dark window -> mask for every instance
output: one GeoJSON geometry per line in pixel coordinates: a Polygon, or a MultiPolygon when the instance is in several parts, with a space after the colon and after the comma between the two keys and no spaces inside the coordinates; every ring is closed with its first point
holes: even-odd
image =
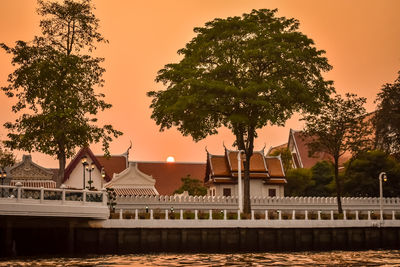
{"type": "Polygon", "coordinates": [[[224,188],[223,191],[223,196],[227,197],[230,196],[231,196],[231,189],[229,188],[224,188]]]}
{"type": "Polygon", "coordinates": [[[268,196],[273,197],[277,196],[276,195],[276,189],[269,189],[268,192],[268,196]]]}

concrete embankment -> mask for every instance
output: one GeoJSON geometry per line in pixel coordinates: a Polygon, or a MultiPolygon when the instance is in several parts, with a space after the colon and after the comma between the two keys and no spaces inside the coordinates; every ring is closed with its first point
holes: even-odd
{"type": "Polygon", "coordinates": [[[26,219],[18,217],[8,218],[2,217],[0,221],[0,250],[2,256],[22,255],[33,256],[54,254],[55,255],[100,254],[130,253],[169,252],[227,252],[250,251],[288,251],[311,250],[352,250],[385,248],[400,249],[400,227],[381,227],[291,228],[246,227],[194,228],[148,228],[144,227],[138,228],[112,228],[91,227],[88,221],[63,218],[34,218],[26,219]]]}

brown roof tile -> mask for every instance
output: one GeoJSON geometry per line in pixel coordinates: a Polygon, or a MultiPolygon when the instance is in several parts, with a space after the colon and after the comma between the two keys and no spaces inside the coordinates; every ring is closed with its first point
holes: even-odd
{"type": "Polygon", "coordinates": [[[222,156],[210,155],[210,160],[211,168],[213,172],[213,175],[217,177],[223,177],[230,176],[230,172],[228,166],[225,156],[222,156]]]}
{"type": "Polygon", "coordinates": [[[185,177],[189,175],[194,179],[200,180],[202,182],[205,175],[206,165],[205,163],[186,163],[176,162],[172,163],[158,162],[137,162],[139,170],[148,175],[151,175],[156,181],[155,186],[160,195],[172,195],[174,191],[182,185],[181,178],[185,177]]]}
{"type": "MultiPolygon", "coordinates": [[[[264,156],[261,151],[257,151],[255,152],[254,152],[250,159],[250,172],[265,172],[267,171],[264,163],[264,156]]],[[[227,150],[227,152],[231,168],[231,171],[236,172],[238,172],[238,161],[237,159],[238,151],[231,151],[227,150]]],[[[244,170],[243,159],[241,163],[241,167],[242,171],[244,170]]]]}
{"type": "Polygon", "coordinates": [[[275,157],[266,157],[266,162],[270,177],[285,177],[282,167],[280,158],[275,157]]]}

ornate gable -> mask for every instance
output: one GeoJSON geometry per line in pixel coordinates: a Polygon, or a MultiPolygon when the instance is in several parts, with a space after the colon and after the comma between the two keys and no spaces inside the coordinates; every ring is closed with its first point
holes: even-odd
{"type": "Polygon", "coordinates": [[[13,180],[52,180],[53,175],[52,171],[47,169],[32,162],[32,158],[31,155],[24,155],[22,161],[14,166],[10,169],[10,173],[12,177],[13,180]]]}

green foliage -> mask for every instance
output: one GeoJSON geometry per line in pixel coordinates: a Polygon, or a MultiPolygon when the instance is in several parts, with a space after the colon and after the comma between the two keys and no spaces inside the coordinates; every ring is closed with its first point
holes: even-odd
{"type": "Polygon", "coordinates": [[[108,153],[109,143],[113,137],[117,137],[123,133],[113,129],[111,125],[100,127],[96,126],[98,112],[108,109],[112,106],[104,101],[104,94],[95,92],[95,87],[102,87],[104,83],[102,76],[105,70],[100,65],[105,59],[90,56],[90,52],[95,49],[98,42],[107,42],[98,31],[98,21],[93,13],[93,7],[89,0],[84,0],[80,3],[69,0],[61,2],[49,2],[39,1],[38,14],[42,16],[40,23],[42,35],[36,36],[32,42],[17,41],[13,48],[1,43],[1,46],[6,52],[12,55],[12,64],[16,66],[15,71],[9,75],[8,86],[2,88],[6,95],[17,99],[17,103],[11,108],[14,113],[23,113],[14,123],[8,122],[4,125],[10,132],[6,144],[9,148],[30,151],[37,151],[50,155],[56,156],[60,162],[59,178],[63,178],[66,158],[74,155],[76,147],[86,146],[91,143],[102,141],[104,151],[108,153]]]}
{"type": "Polygon", "coordinates": [[[4,170],[7,167],[13,166],[15,164],[16,160],[16,159],[12,152],[8,151],[7,149],[3,147],[2,143],[0,141],[0,171],[4,170]]]}
{"type": "Polygon", "coordinates": [[[365,121],[366,111],[363,106],[367,99],[360,97],[360,98],[353,94],[348,93],[344,99],[338,94],[322,108],[318,114],[309,114],[304,116],[302,120],[306,120],[304,131],[305,136],[313,137],[313,141],[308,144],[311,156],[316,152],[325,152],[333,157],[334,161],[334,174],[336,186],[336,191],[339,213],[342,213],[341,200],[341,183],[339,179],[339,159],[344,153],[349,152],[355,155],[371,147],[371,143],[370,136],[372,131],[369,123],[365,121]]]}
{"type": "Polygon", "coordinates": [[[235,145],[247,155],[244,167],[244,212],[250,212],[249,191],[249,161],[254,149],[254,140],[257,136],[257,130],[269,125],[284,125],[286,120],[295,112],[301,111],[316,112],[322,103],[326,101],[333,90],[330,86],[332,82],[323,80],[322,72],[332,69],[324,55],[324,51],[316,49],[313,41],[299,31],[299,21],[276,16],[277,10],[260,9],[239,16],[222,19],[218,18],[206,23],[204,27],[194,28],[196,36],[183,48],[177,52],[183,57],[179,63],[168,64],[157,73],[156,82],[162,82],[168,89],[148,92],[148,96],[152,97],[152,117],[160,127],[161,131],[175,126],[185,136],[190,135],[196,142],[210,135],[217,134],[220,127],[224,126],[231,130],[236,138],[235,145]]]}
{"type": "Polygon", "coordinates": [[[173,192],[173,194],[180,194],[184,192],[185,191],[187,191],[189,195],[194,196],[203,196],[207,194],[207,188],[203,186],[200,180],[194,179],[191,178],[189,174],[187,177],[185,177],[181,178],[182,183],[181,187],[173,192]]]}
{"type": "Polygon", "coordinates": [[[300,168],[296,168],[298,169],[293,169],[289,170],[286,174],[287,185],[285,187],[285,195],[288,196],[305,196],[306,194],[306,189],[314,185],[314,183],[312,179],[312,173],[310,169],[300,168]]]}
{"type": "Polygon", "coordinates": [[[379,181],[378,179],[380,172],[386,172],[388,178],[387,182],[383,182],[383,188],[384,196],[389,197],[400,197],[400,163],[384,152],[375,150],[367,152],[361,154],[353,160],[348,162],[346,165],[346,176],[344,186],[344,193],[348,196],[379,197],[379,181]]]}
{"type": "Polygon", "coordinates": [[[382,88],[376,99],[377,107],[376,115],[374,120],[376,128],[376,139],[377,147],[389,153],[393,154],[400,155],[400,71],[399,76],[393,84],[385,84],[382,88]]]}
{"type": "Polygon", "coordinates": [[[334,177],[334,167],[332,163],[327,161],[318,162],[311,168],[313,185],[306,190],[307,191],[306,195],[311,196],[317,196],[326,197],[332,195],[332,190],[331,185],[333,181],[334,177]]]}
{"type": "Polygon", "coordinates": [[[293,168],[293,160],[292,155],[289,149],[287,148],[276,149],[273,153],[269,154],[272,156],[280,156],[281,158],[284,170],[285,174],[286,173],[291,169],[293,168]]]}

